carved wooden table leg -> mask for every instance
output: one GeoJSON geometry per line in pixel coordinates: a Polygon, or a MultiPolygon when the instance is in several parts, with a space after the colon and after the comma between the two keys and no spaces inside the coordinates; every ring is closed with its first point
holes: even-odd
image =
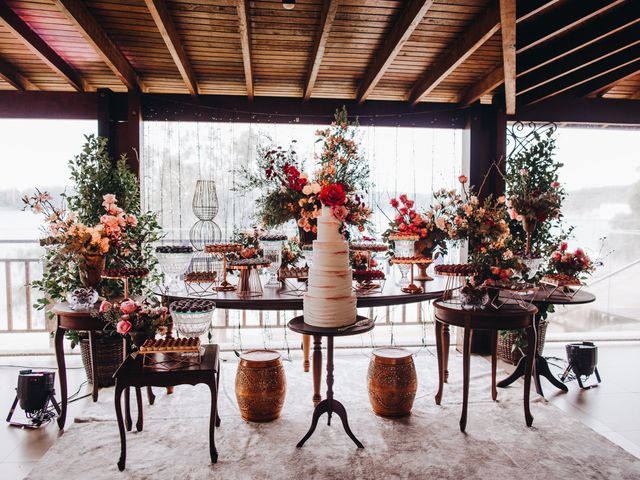
{"type": "Polygon", "coordinates": [[[322,375],[322,337],[315,335],[314,338],[313,367],[313,401],[315,407],[323,399],[320,392],[322,375]]]}
{"type": "Polygon", "coordinates": [[[139,432],[143,430],[143,413],[142,396],[141,387],[135,387],[137,407],[138,411],[138,418],[136,424],[136,430],[139,432]]]}
{"type": "Polygon", "coordinates": [[[311,335],[303,335],[302,341],[303,349],[303,368],[304,372],[309,372],[310,368],[310,351],[311,335]]]}
{"type": "Polygon", "coordinates": [[[58,327],[56,330],[54,340],[60,387],[61,397],[61,412],[57,421],[60,429],[64,429],[67,409],[67,387],[66,366],[65,362],[63,341],[64,339],[64,330],[58,327]]]}
{"type": "Polygon", "coordinates": [[[122,412],[122,393],[124,389],[120,383],[119,385],[116,379],[115,396],[115,407],[118,426],[120,436],[121,446],[121,450],[120,457],[117,464],[119,470],[122,471],[125,469],[126,459],[126,435],[124,422],[122,412]]]}
{"type": "Polygon", "coordinates": [[[450,345],[450,328],[448,324],[443,324],[442,327],[443,351],[443,367],[444,375],[443,379],[444,383],[448,383],[449,372],[448,369],[448,364],[450,345]]]}
{"type": "Polygon", "coordinates": [[[491,349],[492,377],[491,392],[493,401],[497,400],[496,374],[497,366],[497,350],[498,330],[491,331],[491,349]]]}
{"type": "Polygon", "coordinates": [[[93,380],[92,385],[92,396],[93,402],[97,402],[98,398],[98,387],[97,368],[97,364],[96,341],[95,334],[91,329],[88,333],[89,338],[90,352],[90,359],[92,375],[93,380]]]}
{"type": "Polygon", "coordinates": [[[463,402],[462,413],[460,421],[460,429],[463,433],[466,429],[467,417],[468,399],[470,375],[470,361],[471,339],[471,328],[464,327],[463,361],[463,402]]]}
{"type": "Polygon", "coordinates": [[[210,457],[213,464],[217,463],[218,457],[218,453],[215,444],[215,429],[217,422],[217,379],[213,379],[209,384],[211,395],[211,411],[210,416],[209,435],[209,439],[210,457]]]}
{"type": "MultiPolygon", "coordinates": [[[[524,408],[526,424],[530,427],[533,421],[533,417],[530,411],[530,389],[533,366],[536,356],[536,348],[528,348],[526,360],[524,387],[524,408]]],[[[527,336],[528,346],[537,345],[536,340],[536,329],[533,327],[527,329],[527,336]]]]}
{"type": "Polygon", "coordinates": [[[443,327],[442,323],[435,319],[435,329],[436,345],[438,365],[438,390],[435,397],[435,401],[437,405],[441,405],[442,393],[443,395],[444,373],[444,367],[442,333],[443,327]]]}

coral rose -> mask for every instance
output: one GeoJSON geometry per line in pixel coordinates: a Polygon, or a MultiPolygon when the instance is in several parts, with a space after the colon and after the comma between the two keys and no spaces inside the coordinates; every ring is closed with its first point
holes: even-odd
{"type": "Polygon", "coordinates": [[[123,335],[127,334],[131,329],[132,327],[132,323],[127,320],[122,320],[117,323],[116,328],[117,333],[119,333],[123,335]]]}
{"type": "Polygon", "coordinates": [[[465,175],[461,175],[458,177],[458,181],[462,184],[463,184],[467,183],[468,179],[469,178],[465,175]]]}
{"type": "Polygon", "coordinates": [[[340,184],[333,184],[327,186],[323,188],[319,195],[319,197],[323,205],[335,207],[342,205],[346,202],[346,194],[342,185],[340,184]]]}
{"type": "Polygon", "coordinates": [[[99,309],[99,311],[100,313],[104,313],[108,311],[113,307],[112,303],[107,301],[103,301],[100,306],[99,309]]]}
{"type": "Polygon", "coordinates": [[[138,307],[134,301],[129,299],[124,301],[120,304],[120,309],[123,314],[130,314],[134,312],[138,309],[138,307]]]}
{"type": "Polygon", "coordinates": [[[343,221],[347,218],[348,210],[342,204],[341,206],[333,207],[332,210],[333,214],[338,220],[343,221]]]}

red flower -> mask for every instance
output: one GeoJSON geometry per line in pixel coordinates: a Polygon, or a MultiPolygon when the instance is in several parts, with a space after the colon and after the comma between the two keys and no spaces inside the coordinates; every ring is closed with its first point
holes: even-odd
{"type": "Polygon", "coordinates": [[[398,200],[394,198],[393,197],[390,201],[390,205],[394,208],[398,208],[399,204],[398,200]]]}
{"type": "Polygon", "coordinates": [[[562,242],[560,245],[560,251],[563,252],[567,250],[568,246],[569,245],[565,242],[562,242]]]}
{"type": "Polygon", "coordinates": [[[403,207],[399,209],[399,211],[402,215],[406,215],[408,213],[408,209],[405,207],[403,207]]]}
{"type": "Polygon", "coordinates": [[[342,185],[340,184],[333,184],[327,186],[323,188],[319,195],[319,197],[323,205],[330,206],[334,206],[332,207],[343,205],[346,201],[346,194],[342,185]]]}
{"type": "Polygon", "coordinates": [[[399,197],[400,201],[405,205],[408,199],[406,194],[401,194],[399,197]]]}

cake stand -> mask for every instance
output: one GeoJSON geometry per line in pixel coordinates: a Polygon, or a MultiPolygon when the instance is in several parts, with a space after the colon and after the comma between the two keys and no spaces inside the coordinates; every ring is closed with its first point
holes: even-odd
{"type": "Polygon", "coordinates": [[[217,244],[205,245],[205,252],[212,253],[221,254],[223,258],[222,280],[219,285],[215,286],[214,290],[218,292],[223,292],[234,291],[237,287],[227,282],[227,271],[228,267],[227,254],[231,253],[238,252],[242,249],[242,245],[235,243],[221,243],[217,244]]]}
{"type": "Polygon", "coordinates": [[[237,294],[243,297],[250,297],[261,296],[263,292],[258,269],[268,267],[272,263],[263,258],[257,258],[253,259],[249,259],[233,260],[229,262],[229,269],[239,271],[239,278],[237,294]]]}
{"type": "Polygon", "coordinates": [[[168,289],[171,292],[175,292],[179,291],[178,278],[188,269],[192,257],[192,253],[181,252],[177,253],[156,252],[156,256],[159,262],[162,272],[170,278],[168,289]]]}
{"type": "Polygon", "coordinates": [[[472,272],[465,272],[461,273],[455,272],[446,272],[438,271],[436,266],[436,275],[442,277],[446,277],[446,282],[445,289],[443,294],[442,299],[446,301],[451,301],[454,297],[454,291],[457,291],[464,286],[464,279],[468,277],[474,277],[477,273],[476,271],[472,272]]]}
{"type": "Polygon", "coordinates": [[[413,265],[428,265],[432,263],[432,259],[429,257],[393,257],[391,260],[393,264],[402,265],[408,265],[409,269],[410,276],[410,280],[409,285],[400,289],[405,293],[414,294],[419,293],[423,293],[424,289],[414,284],[413,265]]]}

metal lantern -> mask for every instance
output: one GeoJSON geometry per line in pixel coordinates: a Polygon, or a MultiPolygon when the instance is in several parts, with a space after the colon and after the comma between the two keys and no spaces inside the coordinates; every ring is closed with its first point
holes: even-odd
{"type": "Polygon", "coordinates": [[[205,245],[218,242],[222,239],[222,233],[220,227],[213,221],[219,210],[219,206],[215,182],[212,180],[197,180],[192,205],[192,211],[199,221],[194,224],[190,230],[190,241],[195,250],[202,251],[204,250],[205,245]]]}

